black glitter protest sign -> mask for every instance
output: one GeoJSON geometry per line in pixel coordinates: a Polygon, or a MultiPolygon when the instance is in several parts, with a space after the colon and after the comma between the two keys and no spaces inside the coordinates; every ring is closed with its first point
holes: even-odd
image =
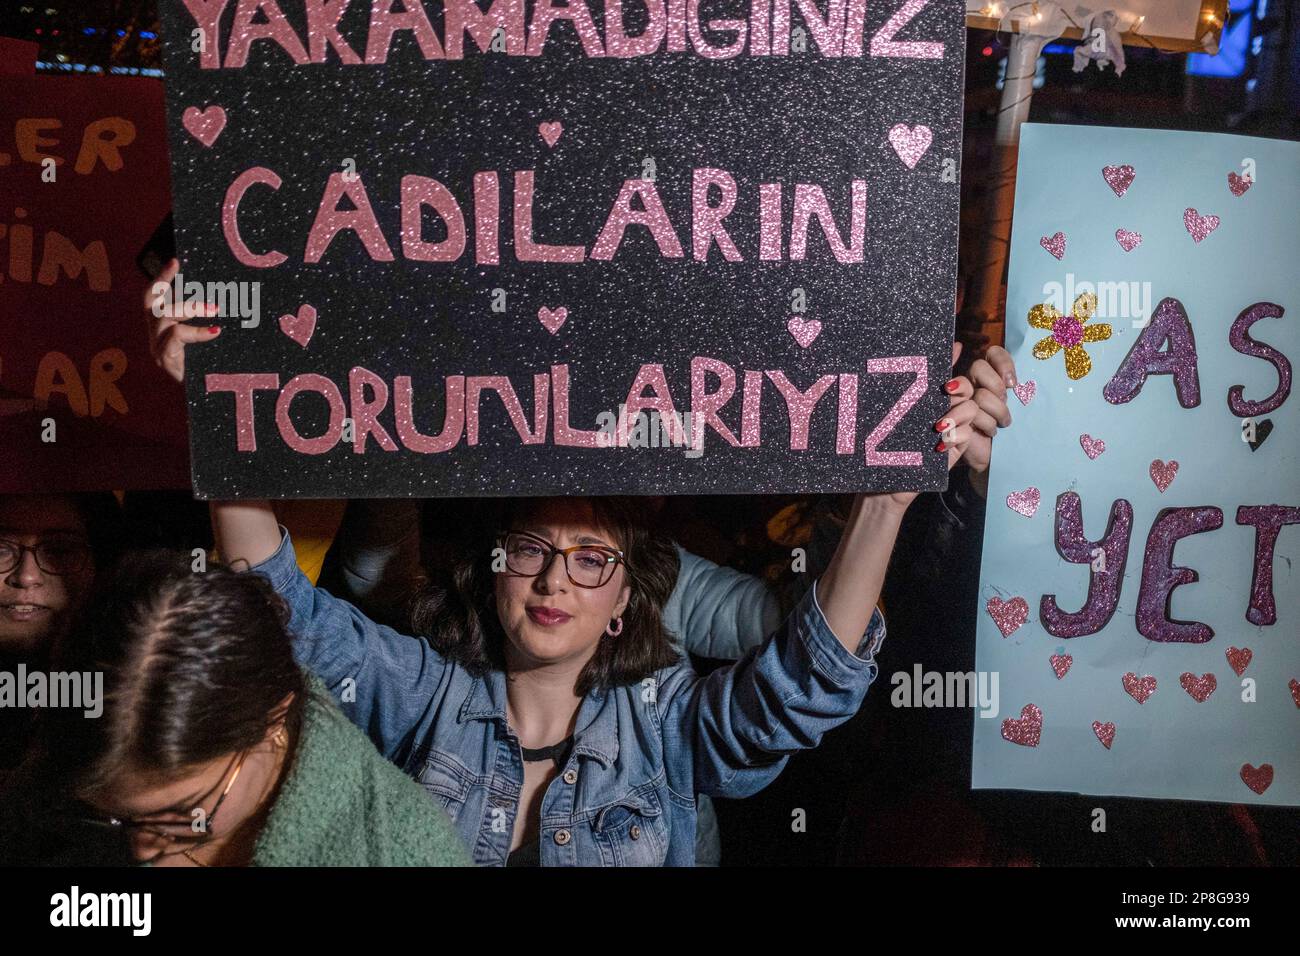
{"type": "Polygon", "coordinates": [[[194,483],[200,497],[846,491],[943,488],[947,474],[932,425],[946,409],[956,257],[965,8],[953,0],[543,0],[270,0],[166,0],[163,11],[181,298],[225,297],[221,336],[187,354],[194,483]]]}

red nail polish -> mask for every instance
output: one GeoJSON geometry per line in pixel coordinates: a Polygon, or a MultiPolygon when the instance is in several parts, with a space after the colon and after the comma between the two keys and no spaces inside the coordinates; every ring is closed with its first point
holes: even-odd
{"type": "Polygon", "coordinates": [[[955,392],[959,388],[959,384],[958,380],[954,379],[947,382],[944,387],[945,391],[951,394],[955,392]]]}
{"type": "Polygon", "coordinates": [[[947,450],[946,442],[940,441],[935,447],[936,452],[943,452],[947,450]]]}
{"type": "Polygon", "coordinates": [[[220,326],[213,325],[208,328],[208,333],[214,335],[219,334],[221,330],[220,326]]]}
{"type": "Polygon", "coordinates": [[[941,433],[946,431],[951,427],[951,423],[946,419],[942,419],[934,425],[934,430],[941,433]]]}

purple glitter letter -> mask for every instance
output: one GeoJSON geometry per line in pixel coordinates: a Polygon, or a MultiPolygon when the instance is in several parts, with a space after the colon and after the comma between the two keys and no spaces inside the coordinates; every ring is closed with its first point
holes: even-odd
{"type": "Polygon", "coordinates": [[[1185,408],[1197,407],[1200,402],[1197,357],[1194,336],[1186,311],[1177,298],[1165,297],[1157,306],[1149,323],[1137,339],[1112,379],[1108,382],[1103,391],[1104,398],[1112,404],[1124,404],[1135,398],[1142,388],[1149,374],[1172,374],[1179,403],[1185,408]],[[1159,348],[1167,339],[1170,343],[1167,352],[1159,348]]]}
{"type": "Polygon", "coordinates": [[[1276,541],[1282,526],[1300,523],[1300,508],[1277,505],[1239,506],[1235,522],[1240,525],[1253,525],[1256,529],[1256,541],[1250,603],[1246,615],[1248,622],[1257,625],[1273,625],[1276,621],[1276,609],[1273,591],[1273,558],[1276,541]]]}
{"type": "Polygon", "coordinates": [[[1215,635],[1213,629],[1203,623],[1176,621],[1169,616],[1172,591],[1180,585],[1197,582],[1199,575],[1194,569],[1174,566],[1172,562],[1175,544],[1180,538],[1221,528],[1223,521],[1222,510],[1212,506],[1163,509],[1158,513],[1147,538],[1136,620],[1138,631],[1150,640],[1160,642],[1205,643],[1215,635]]]}
{"type": "Polygon", "coordinates": [[[1089,541],[1084,535],[1080,496],[1073,492],[1066,492],[1057,497],[1054,541],[1059,554],[1070,563],[1090,565],[1096,548],[1102,549],[1105,570],[1090,571],[1087,599],[1080,610],[1072,613],[1061,610],[1054,594],[1044,594],[1040,601],[1040,621],[1047,632],[1055,637],[1070,638],[1094,634],[1106,626],[1116,610],[1123,581],[1133,522],[1133,509],[1130,502],[1121,498],[1113,502],[1105,532],[1099,541],[1089,541]]]}
{"type": "Polygon", "coordinates": [[[1241,312],[1231,327],[1229,334],[1229,342],[1232,348],[1242,354],[1263,359],[1273,365],[1278,375],[1279,383],[1274,393],[1262,401],[1248,401],[1244,399],[1244,386],[1239,384],[1231,387],[1228,393],[1228,405],[1233,414],[1240,418],[1247,418],[1268,413],[1278,408],[1287,398],[1291,389],[1292,367],[1284,354],[1268,345],[1257,341],[1249,333],[1250,327],[1262,318],[1281,318],[1285,312],[1281,306],[1266,302],[1259,302],[1248,307],[1241,312]]]}

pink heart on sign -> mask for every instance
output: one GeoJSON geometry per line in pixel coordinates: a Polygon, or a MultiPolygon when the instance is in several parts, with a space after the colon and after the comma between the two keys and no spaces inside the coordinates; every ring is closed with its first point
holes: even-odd
{"type": "Polygon", "coordinates": [[[1066,248],[1066,238],[1063,232],[1058,231],[1053,236],[1040,238],[1040,245],[1052,255],[1059,260],[1063,259],[1066,248]]]}
{"type": "Polygon", "coordinates": [[[1190,672],[1184,672],[1180,677],[1180,684],[1189,695],[1199,703],[1205,701],[1213,693],[1217,686],[1217,680],[1214,674],[1208,673],[1198,678],[1190,672]]]}
{"type": "Polygon", "coordinates": [[[1154,676],[1146,675],[1140,678],[1134,672],[1128,672],[1123,676],[1122,681],[1125,691],[1141,705],[1156,691],[1157,681],[1154,676]]]}
{"type": "Polygon", "coordinates": [[[1027,517],[1032,517],[1038,509],[1041,499],[1041,493],[1039,489],[1032,486],[1024,490],[1011,493],[1006,498],[1006,504],[1010,509],[1027,517]]]}
{"type": "Polygon", "coordinates": [[[1026,406],[1033,400],[1036,394],[1036,380],[1030,380],[1018,384],[1014,386],[1013,391],[1022,404],[1026,406]]]}
{"type": "Polygon", "coordinates": [[[1110,749],[1114,739],[1116,730],[1116,725],[1112,722],[1103,723],[1095,720],[1092,724],[1092,728],[1096,736],[1106,749],[1110,749]]]}
{"type": "Polygon", "coordinates": [[[819,335],[823,324],[817,320],[806,320],[799,316],[792,316],[787,323],[787,329],[798,344],[806,350],[819,335]]]}
{"type": "Polygon", "coordinates": [[[544,306],[538,309],[538,319],[544,328],[553,335],[557,333],[567,320],[567,307],[562,306],[553,310],[544,306]]]}
{"type": "Polygon", "coordinates": [[[1063,655],[1055,654],[1050,657],[1051,667],[1055,673],[1058,680],[1062,679],[1069,670],[1074,660],[1071,655],[1063,655]]]}
{"type": "Polygon", "coordinates": [[[223,130],[227,121],[225,109],[217,104],[202,110],[192,106],[185,109],[182,115],[182,124],[191,135],[205,147],[211,147],[223,130]]]}
{"type": "Polygon", "coordinates": [[[1253,656],[1251,649],[1247,648],[1243,648],[1239,649],[1231,645],[1226,652],[1226,657],[1230,665],[1236,674],[1240,677],[1244,672],[1248,666],[1253,656]]]}
{"type": "Polygon", "coordinates": [[[1271,764],[1266,763],[1257,768],[1246,762],[1240,769],[1240,776],[1242,780],[1252,791],[1262,795],[1269,787],[1273,781],[1274,769],[1271,764]]]}
{"type": "Polygon", "coordinates": [[[1095,439],[1087,433],[1083,433],[1079,439],[1082,449],[1090,460],[1094,460],[1104,452],[1106,447],[1104,441],[1100,439],[1095,439]]]}
{"type": "Polygon", "coordinates": [[[1150,477],[1161,493],[1165,492],[1175,478],[1179,468],[1179,464],[1175,459],[1167,463],[1157,458],[1151,464],[1149,470],[1150,477]]]}
{"type": "Polygon", "coordinates": [[[304,304],[299,307],[296,314],[285,314],[279,317],[279,325],[282,332],[302,347],[306,347],[313,336],[316,324],[317,316],[315,308],[309,304],[304,304]]]}
{"type": "Polygon", "coordinates": [[[1104,178],[1118,198],[1123,196],[1135,178],[1135,171],[1133,166],[1125,164],[1117,166],[1110,165],[1103,167],[1102,173],[1104,178]]]}
{"type": "Polygon", "coordinates": [[[1015,597],[1008,601],[1004,601],[995,595],[986,602],[986,609],[1001,632],[1004,638],[1008,637],[1027,621],[1029,610],[1027,602],[1023,597],[1015,597]]]}
{"type": "Polygon", "coordinates": [[[538,127],[539,134],[549,147],[553,148],[555,144],[559,139],[563,131],[562,123],[558,121],[540,123],[538,127]]]}
{"type": "Polygon", "coordinates": [[[889,142],[900,159],[909,169],[914,168],[931,145],[933,137],[932,130],[927,126],[920,124],[912,128],[900,123],[890,128],[888,135],[889,142]]]}
{"type": "Polygon", "coordinates": [[[1023,746],[1034,747],[1038,746],[1040,739],[1042,724],[1042,713],[1040,708],[1034,704],[1030,703],[1022,707],[1020,719],[1004,719],[1001,730],[1002,737],[1010,742],[1023,746]]]}
{"type": "Polygon", "coordinates": [[[1195,208],[1187,208],[1184,213],[1183,220],[1185,227],[1196,243],[1201,242],[1212,232],[1220,226],[1220,218],[1215,215],[1200,215],[1195,208]]]}
{"type": "Polygon", "coordinates": [[[1141,244],[1142,240],[1142,234],[1121,228],[1116,231],[1115,236],[1118,243],[1125,252],[1129,252],[1141,244]]]}
{"type": "Polygon", "coordinates": [[[1239,197],[1245,193],[1254,182],[1249,176],[1244,177],[1240,176],[1235,172],[1230,171],[1227,175],[1229,188],[1234,196],[1239,197]]]}

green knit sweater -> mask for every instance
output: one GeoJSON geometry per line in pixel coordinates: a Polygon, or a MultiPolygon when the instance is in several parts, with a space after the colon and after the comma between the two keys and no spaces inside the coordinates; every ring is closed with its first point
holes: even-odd
{"type": "Polygon", "coordinates": [[[382,756],[367,737],[344,716],[321,681],[308,674],[309,693],[296,755],[254,849],[253,864],[260,866],[469,866],[469,858],[450,821],[420,786],[382,756]]]}

